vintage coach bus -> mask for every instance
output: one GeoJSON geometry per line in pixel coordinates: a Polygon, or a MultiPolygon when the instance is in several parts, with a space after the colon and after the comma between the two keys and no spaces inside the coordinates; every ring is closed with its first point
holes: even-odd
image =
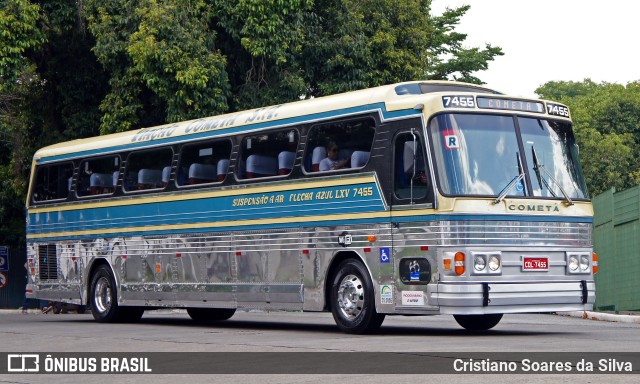
{"type": "Polygon", "coordinates": [[[358,334],[378,329],[386,315],[451,314],[465,329],[482,330],[494,327],[505,313],[546,312],[591,309],[595,300],[594,276],[598,260],[592,249],[592,211],[578,159],[568,108],[552,102],[508,97],[486,88],[464,83],[423,81],[403,83],[207,118],[58,144],[39,150],[34,157],[27,204],[28,261],[32,283],[27,288],[30,297],[90,306],[97,322],[138,321],[146,308],[183,307],[195,321],[226,320],[238,309],[331,311],[340,330],[358,334]]]}

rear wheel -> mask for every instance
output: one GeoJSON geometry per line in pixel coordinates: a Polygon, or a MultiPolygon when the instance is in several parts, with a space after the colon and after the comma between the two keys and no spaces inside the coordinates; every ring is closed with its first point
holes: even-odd
{"type": "Polygon", "coordinates": [[[467,330],[472,331],[482,331],[490,329],[496,326],[500,321],[503,315],[504,314],[486,314],[482,315],[453,315],[458,324],[467,330]]]}
{"type": "Polygon", "coordinates": [[[110,269],[107,265],[100,265],[92,276],[89,292],[89,302],[92,314],[96,321],[108,323],[111,322],[134,322],[140,320],[144,312],[144,308],[132,307],[123,307],[118,305],[117,289],[113,275],[110,269]]]}
{"type": "Polygon", "coordinates": [[[333,277],[330,295],[331,310],[335,321],[339,328],[344,332],[349,333],[360,334],[374,331],[378,329],[384,320],[385,315],[377,313],[375,309],[375,296],[372,282],[365,267],[360,261],[349,259],[341,263],[333,277]]]}
{"type": "Polygon", "coordinates": [[[200,322],[211,322],[222,321],[227,320],[233,316],[236,310],[236,309],[207,308],[188,308],[187,312],[191,318],[195,321],[200,322]]]}

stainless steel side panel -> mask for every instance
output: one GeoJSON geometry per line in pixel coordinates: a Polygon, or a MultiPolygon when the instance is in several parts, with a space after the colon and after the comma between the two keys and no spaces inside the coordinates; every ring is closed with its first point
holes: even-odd
{"type": "MultiPolygon", "coordinates": [[[[255,308],[318,311],[326,309],[325,294],[329,279],[328,272],[337,255],[347,251],[366,265],[374,285],[377,309],[383,313],[473,313],[545,311],[581,309],[579,279],[589,280],[589,305],[593,304],[593,277],[567,276],[563,255],[570,251],[589,251],[591,247],[591,224],[505,221],[472,221],[433,220],[393,224],[387,223],[276,229],[260,231],[198,233],[143,237],[139,236],[59,242],[56,247],[57,279],[40,279],[36,270],[35,297],[86,304],[90,269],[98,259],[106,261],[112,268],[119,289],[119,302],[124,305],[183,307],[255,308]],[[505,262],[502,276],[492,280],[482,276],[465,277],[466,286],[442,271],[442,255],[455,249],[477,251],[502,252],[505,262]],[[405,257],[421,257],[431,264],[432,279],[428,285],[404,284],[398,277],[399,262],[405,257]],[[523,249],[534,254],[549,254],[551,266],[547,277],[537,279],[536,274],[522,274],[519,267],[523,249]],[[424,305],[403,305],[402,292],[424,294],[424,305]],[[490,306],[482,307],[482,282],[488,282],[492,290],[490,306]],[[346,233],[351,237],[351,244],[340,244],[338,239],[346,233]],[[389,263],[381,260],[381,252],[391,251],[389,263]],[[382,304],[382,289],[390,289],[392,302],[387,295],[382,304]]],[[[37,266],[39,243],[31,243],[28,247],[29,262],[37,266]]]]}

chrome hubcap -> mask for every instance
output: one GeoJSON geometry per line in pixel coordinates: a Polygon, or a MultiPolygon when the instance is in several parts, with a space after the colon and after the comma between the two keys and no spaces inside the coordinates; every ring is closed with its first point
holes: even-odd
{"type": "Polygon", "coordinates": [[[358,317],[362,311],[364,304],[364,295],[365,293],[362,281],[356,275],[346,275],[340,283],[337,294],[337,303],[344,317],[351,320],[358,317]]]}
{"type": "Polygon", "coordinates": [[[110,309],[111,303],[111,287],[107,278],[105,277],[101,277],[96,284],[94,293],[96,310],[101,313],[106,313],[110,309]]]}

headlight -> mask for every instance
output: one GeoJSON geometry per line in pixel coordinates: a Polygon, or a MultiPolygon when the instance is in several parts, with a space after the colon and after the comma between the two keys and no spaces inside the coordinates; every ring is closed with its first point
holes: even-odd
{"type": "Polygon", "coordinates": [[[589,270],[589,257],[586,255],[582,255],[580,258],[580,267],[581,271],[586,272],[589,270]]]}
{"type": "Polygon", "coordinates": [[[486,260],[484,256],[480,255],[474,257],[474,269],[479,272],[484,270],[486,267],[486,260]]]}
{"type": "Polygon", "coordinates": [[[573,255],[569,257],[569,261],[568,263],[569,269],[571,272],[575,272],[578,270],[579,266],[578,256],[573,255]]]}
{"type": "Polygon", "coordinates": [[[475,252],[472,252],[472,267],[471,272],[475,275],[500,275],[502,272],[502,268],[501,253],[498,251],[479,251],[475,252]]]}
{"type": "Polygon", "coordinates": [[[567,264],[567,273],[572,274],[589,274],[592,272],[592,268],[596,268],[596,265],[593,264],[589,254],[581,252],[568,252],[566,260],[567,264]]]}
{"type": "Polygon", "coordinates": [[[488,264],[491,271],[496,271],[500,269],[500,259],[496,256],[490,256],[488,264]]]}

